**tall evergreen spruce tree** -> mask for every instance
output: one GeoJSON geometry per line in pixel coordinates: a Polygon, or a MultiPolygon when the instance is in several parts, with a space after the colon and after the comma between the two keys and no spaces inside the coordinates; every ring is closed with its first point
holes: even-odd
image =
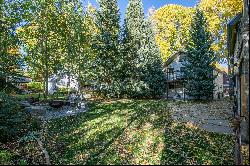
{"type": "Polygon", "coordinates": [[[186,90],[187,94],[195,99],[199,99],[208,98],[212,97],[214,86],[215,88],[214,81],[215,77],[213,75],[214,67],[211,65],[214,61],[214,54],[211,48],[212,41],[211,40],[211,35],[207,28],[207,23],[203,13],[197,8],[191,24],[190,33],[191,37],[188,44],[186,48],[186,55],[184,59],[184,74],[186,90]]]}
{"type": "Polygon", "coordinates": [[[123,90],[124,94],[128,95],[130,97],[137,97],[141,96],[144,92],[141,90],[145,88],[145,84],[141,81],[141,74],[138,69],[139,69],[138,65],[139,65],[138,61],[139,57],[139,50],[141,46],[140,43],[143,38],[142,37],[142,31],[143,27],[142,27],[144,19],[144,15],[142,5],[142,3],[138,1],[129,1],[124,22],[124,24],[122,36],[122,44],[121,42],[122,50],[121,48],[123,62],[122,69],[123,77],[125,78],[122,82],[124,88],[123,90]]]}
{"type": "Polygon", "coordinates": [[[143,68],[143,75],[142,79],[149,87],[149,96],[154,97],[160,96],[164,94],[166,89],[164,76],[162,60],[160,55],[160,51],[156,43],[155,36],[151,22],[148,20],[145,21],[144,31],[146,38],[144,41],[145,43],[145,47],[141,48],[143,53],[142,55],[143,57],[142,62],[143,62],[145,66],[143,68]]]}
{"type": "Polygon", "coordinates": [[[98,73],[97,75],[97,79],[99,87],[98,88],[101,93],[108,97],[114,97],[115,93],[115,88],[117,77],[116,79],[119,59],[119,33],[120,29],[119,25],[120,15],[117,0],[99,0],[100,9],[97,14],[97,19],[96,21],[99,32],[96,38],[95,48],[97,52],[96,64],[98,73]]]}
{"type": "Polygon", "coordinates": [[[150,22],[145,19],[142,2],[141,0],[130,0],[126,13],[124,29],[122,41],[123,46],[122,51],[124,63],[123,64],[124,74],[126,78],[124,81],[126,86],[126,94],[131,97],[154,97],[159,96],[163,94],[165,90],[164,78],[164,74],[162,71],[162,66],[159,49],[157,47],[154,37],[155,36],[152,29],[150,22]]]}

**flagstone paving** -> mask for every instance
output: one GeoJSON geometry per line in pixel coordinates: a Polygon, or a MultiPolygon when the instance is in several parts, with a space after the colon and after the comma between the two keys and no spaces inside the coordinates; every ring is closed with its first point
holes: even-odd
{"type": "Polygon", "coordinates": [[[196,103],[192,101],[174,101],[170,102],[169,106],[171,107],[172,117],[177,121],[181,123],[188,123],[186,122],[192,123],[197,126],[208,131],[219,133],[228,134],[233,134],[233,128],[230,127],[231,120],[233,119],[232,102],[229,101],[231,100],[225,99],[221,99],[223,100],[219,100],[203,103],[196,103]]]}

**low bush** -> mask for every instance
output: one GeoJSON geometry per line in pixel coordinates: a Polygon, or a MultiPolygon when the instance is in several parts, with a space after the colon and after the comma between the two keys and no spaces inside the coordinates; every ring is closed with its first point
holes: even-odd
{"type": "Polygon", "coordinates": [[[5,150],[1,150],[0,148],[0,164],[3,165],[12,165],[13,164],[12,161],[13,154],[5,150]]]}
{"type": "Polygon", "coordinates": [[[160,98],[164,93],[164,85],[161,85],[161,87],[157,88],[155,83],[155,85],[152,85],[153,83],[143,81],[133,80],[125,80],[123,81],[115,81],[110,84],[103,84],[97,85],[95,91],[98,95],[103,97],[106,98],[133,98],[133,99],[160,98]]]}
{"type": "Polygon", "coordinates": [[[43,91],[43,83],[39,82],[31,82],[27,84],[28,88],[28,90],[30,90],[36,93],[39,92],[43,91]]]}
{"type": "Polygon", "coordinates": [[[64,94],[68,93],[68,88],[64,87],[59,87],[58,90],[59,93],[66,93],[64,94]]]}
{"type": "Polygon", "coordinates": [[[7,94],[12,93],[20,93],[21,92],[20,89],[19,89],[13,84],[9,82],[6,82],[5,79],[6,78],[0,77],[0,89],[6,93],[9,93],[7,94]]]}
{"type": "Polygon", "coordinates": [[[30,130],[35,130],[39,128],[39,122],[36,120],[31,118],[31,116],[23,109],[21,107],[17,99],[13,97],[2,92],[0,92],[0,138],[0,142],[4,143],[13,140],[30,130]]]}

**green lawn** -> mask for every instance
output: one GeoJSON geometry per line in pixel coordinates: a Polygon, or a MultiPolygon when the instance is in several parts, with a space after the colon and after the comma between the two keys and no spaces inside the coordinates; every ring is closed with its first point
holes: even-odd
{"type": "Polygon", "coordinates": [[[119,101],[101,102],[91,102],[89,105],[89,111],[75,117],[68,117],[61,119],[50,121],[47,126],[48,131],[45,135],[45,144],[51,158],[52,164],[118,164],[209,164],[234,164],[234,143],[232,137],[219,134],[210,133],[203,130],[198,129],[191,125],[187,124],[179,124],[171,120],[168,108],[167,101],[161,100],[117,100],[119,101]]]}

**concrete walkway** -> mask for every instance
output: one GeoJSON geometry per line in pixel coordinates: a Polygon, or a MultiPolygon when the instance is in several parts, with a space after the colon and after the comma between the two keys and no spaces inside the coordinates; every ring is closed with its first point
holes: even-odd
{"type": "Polygon", "coordinates": [[[233,119],[232,104],[233,103],[228,100],[224,99],[223,100],[219,100],[205,103],[200,103],[188,101],[172,101],[169,105],[171,109],[173,119],[179,122],[184,123],[190,122],[199,127],[208,131],[226,134],[233,134],[233,130],[230,126],[231,120],[233,119]]]}

